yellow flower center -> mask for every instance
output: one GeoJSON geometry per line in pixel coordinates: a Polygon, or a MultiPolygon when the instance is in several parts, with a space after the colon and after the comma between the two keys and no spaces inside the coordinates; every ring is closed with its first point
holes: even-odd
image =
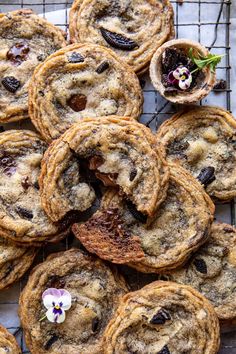
{"type": "Polygon", "coordinates": [[[55,309],[59,310],[61,308],[59,307],[61,306],[57,305],[56,304],[55,309]]]}
{"type": "Polygon", "coordinates": [[[181,80],[185,80],[186,78],[185,74],[184,76],[183,74],[181,77],[181,80]]]}

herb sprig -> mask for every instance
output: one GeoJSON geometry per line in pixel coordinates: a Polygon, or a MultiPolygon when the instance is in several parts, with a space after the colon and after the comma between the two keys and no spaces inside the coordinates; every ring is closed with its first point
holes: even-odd
{"type": "Polygon", "coordinates": [[[211,71],[215,73],[216,67],[220,62],[223,56],[225,55],[217,55],[209,53],[207,56],[203,56],[199,53],[198,52],[198,57],[195,57],[193,53],[193,48],[190,48],[188,54],[193,63],[198,67],[190,73],[192,74],[197,71],[209,66],[211,71]]]}

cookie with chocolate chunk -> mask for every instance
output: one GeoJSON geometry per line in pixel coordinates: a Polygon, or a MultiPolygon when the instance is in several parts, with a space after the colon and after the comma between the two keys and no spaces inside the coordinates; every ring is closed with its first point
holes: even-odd
{"type": "Polygon", "coordinates": [[[127,1],[123,0],[75,0],[70,13],[69,30],[70,28],[70,37],[73,42],[85,43],[83,42],[95,43],[113,49],[118,57],[131,66],[139,74],[147,70],[150,61],[155,51],[165,42],[174,37],[173,9],[169,0],[158,0],[154,1],[150,0],[146,1],[142,0],[131,0],[127,1]]]}
{"type": "Polygon", "coordinates": [[[205,187],[208,194],[212,197],[221,200],[229,200],[236,196],[236,122],[233,116],[228,112],[221,108],[208,106],[193,107],[189,110],[177,113],[173,117],[162,124],[157,133],[157,139],[161,141],[166,149],[167,156],[167,160],[178,163],[191,172],[205,187]]]}
{"type": "Polygon", "coordinates": [[[143,353],[147,354],[151,353],[162,354],[217,354],[219,347],[220,337],[218,320],[214,309],[207,299],[191,287],[171,282],[156,281],[137,291],[129,293],[123,297],[119,306],[108,325],[104,335],[104,354],[123,353],[143,353]]]}
{"type": "Polygon", "coordinates": [[[140,271],[152,273],[158,273],[175,268],[185,262],[194,250],[206,241],[211,224],[213,220],[214,206],[211,200],[202,187],[186,170],[177,165],[170,165],[170,174],[169,187],[167,191],[167,196],[154,217],[147,224],[147,219],[142,213],[138,212],[134,205],[124,199],[113,189],[108,190],[104,196],[101,207],[86,223],[73,225],[72,229],[75,235],[90,252],[95,253],[100,257],[115,263],[126,263],[140,271]]]}
{"type": "Polygon", "coordinates": [[[18,244],[25,245],[34,245],[38,246],[44,243],[57,241],[64,237],[67,231],[67,227],[66,223],[53,223],[47,216],[41,207],[38,180],[41,166],[40,166],[43,155],[47,147],[46,143],[35,133],[27,130],[10,130],[0,134],[0,236],[11,240],[18,244]]]}
{"type": "Polygon", "coordinates": [[[155,137],[147,127],[130,118],[111,116],[107,117],[87,118],[75,124],[49,147],[42,161],[42,170],[40,178],[41,200],[43,208],[51,219],[56,222],[62,219],[70,211],[85,211],[91,207],[95,199],[95,191],[91,182],[88,178],[86,172],[93,172],[95,180],[100,181],[107,186],[116,186],[124,196],[134,203],[138,210],[148,216],[153,216],[161,202],[165,199],[169,178],[169,169],[165,161],[161,146],[157,146],[155,137]]]}
{"type": "Polygon", "coordinates": [[[45,140],[50,141],[58,137],[63,133],[72,125],[78,122],[84,117],[92,117],[113,115],[139,117],[142,111],[143,97],[139,81],[132,69],[118,58],[115,53],[108,49],[97,45],[89,44],[77,44],[62,49],[51,56],[35,70],[30,86],[29,101],[29,111],[32,121],[45,140]]]}
{"type": "Polygon", "coordinates": [[[230,225],[221,223],[214,223],[212,226],[210,237],[206,244],[205,244],[192,256],[190,260],[182,269],[171,272],[168,276],[169,279],[180,283],[190,285],[202,293],[213,305],[220,320],[224,323],[236,322],[236,291],[235,287],[236,281],[236,229],[230,225]]]}
{"type": "Polygon", "coordinates": [[[29,82],[34,70],[38,64],[46,59],[46,57],[62,47],[66,46],[66,41],[64,37],[64,33],[58,28],[28,9],[22,9],[4,14],[0,14],[0,104],[0,122],[17,121],[28,117],[28,90],[29,82]]]}
{"type": "Polygon", "coordinates": [[[17,281],[22,277],[32,264],[36,254],[36,249],[32,247],[26,247],[18,246],[12,243],[7,240],[0,238],[0,290],[8,287],[12,284],[17,281]]]}
{"type": "Polygon", "coordinates": [[[0,325],[0,353],[5,354],[20,354],[21,352],[21,351],[17,343],[15,338],[7,329],[0,325]]]}
{"type": "Polygon", "coordinates": [[[120,299],[128,290],[122,277],[118,274],[116,270],[110,267],[97,258],[87,255],[76,249],[71,250],[52,255],[44,262],[36,267],[31,274],[20,298],[20,308],[19,313],[22,325],[25,335],[26,343],[32,354],[59,353],[78,353],[82,354],[103,352],[103,335],[105,328],[118,305],[120,299]],[[50,288],[63,289],[69,292],[72,298],[72,304],[70,309],[66,313],[66,317],[63,323],[57,324],[49,322],[47,318],[42,319],[47,311],[43,304],[42,297],[43,292],[50,288]]]}

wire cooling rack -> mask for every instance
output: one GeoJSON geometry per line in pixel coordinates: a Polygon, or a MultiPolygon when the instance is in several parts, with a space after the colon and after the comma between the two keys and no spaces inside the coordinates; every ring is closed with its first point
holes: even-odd
{"type": "MultiPolygon", "coordinates": [[[[220,65],[217,68],[217,77],[226,81],[227,84],[225,89],[217,90],[211,93],[203,100],[198,104],[205,105],[219,105],[231,111],[230,58],[230,25],[231,1],[227,0],[171,0],[175,14],[175,20],[176,38],[182,38],[186,37],[200,42],[217,54],[226,54],[220,65]]],[[[6,12],[22,8],[31,8],[36,12],[63,29],[68,33],[68,14],[73,0],[17,0],[13,1],[5,0],[0,0],[0,12],[6,12]]],[[[163,121],[176,112],[178,106],[169,103],[156,92],[150,82],[147,74],[140,79],[144,95],[144,107],[141,121],[155,131],[163,121]]],[[[0,322],[12,332],[16,337],[21,347],[23,353],[29,353],[25,345],[17,314],[18,300],[20,292],[27,279],[26,275],[22,281],[14,285],[8,290],[0,292],[0,322]]],[[[216,205],[216,219],[227,222],[235,225],[235,202],[216,205]]],[[[233,332],[222,335],[222,345],[220,354],[236,354],[236,333],[233,332]]],[[[70,237],[55,246],[49,246],[43,249],[36,262],[43,261],[49,252],[68,249],[71,244],[70,237]]],[[[132,270],[129,278],[133,277],[134,283],[139,282],[140,287],[146,282],[151,280],[150,276],[143,275],[140,277],[139,273],[132,270]]],[[[20,122],[14,124],[10,124],[5,128],[29,128],[29,124],[20,122]]]]}

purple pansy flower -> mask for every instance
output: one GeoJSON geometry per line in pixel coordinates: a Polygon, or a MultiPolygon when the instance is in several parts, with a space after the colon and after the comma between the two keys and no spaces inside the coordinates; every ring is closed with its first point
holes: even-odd
{"type": "Polygon", "coordinates": [[[71,305],[71,297],[70,293],[66,290],[62,289],[50,288],[43,292],[42,297],[44,306],[47,308],[46,316],[49,321],[55,323],[60,323],[64,322],[65,318],[65,311],[70,309],[71,305]]]}
{"type": "Polygon", "coordinates": [[[191,85],[192,81],[192,75],[188,68],[187,68],[183,66],[180,66],[175,69],[175,70],[170,72],[168,76],[168,80],[171,85],[175,86],[179,86],[180,89],[184,90],[188,89],[191,85]]]}

